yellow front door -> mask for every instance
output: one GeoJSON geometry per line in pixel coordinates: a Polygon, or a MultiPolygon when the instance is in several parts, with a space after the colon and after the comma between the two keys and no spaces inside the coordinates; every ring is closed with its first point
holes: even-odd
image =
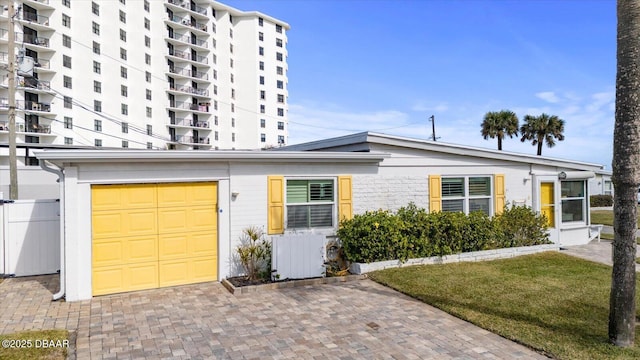
{"type": "Polygon", "coordinates": [[[216,280],[217,274],[217,183],[180,183],[176,184],[152,184],[96,185],[92,187],[92,283],[93,295],[99,295],[216,280]]]}
{"type": "Polygon", "coordinates": [[[540,185],[540,210],[542,214],[546,216],[548,223],[549,228],[555,228],[555,207],[554,186],[555,186],[553,182],[542,182],[540,185]]]}

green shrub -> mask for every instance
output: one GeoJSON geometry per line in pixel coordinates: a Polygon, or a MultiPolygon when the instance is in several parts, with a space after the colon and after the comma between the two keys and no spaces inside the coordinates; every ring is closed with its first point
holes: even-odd
{"type": "Polygon", "coordinates": [[[461,245],[461,251],[466,252],[490,249],[494,247],[493,243],[497,233],[499,233],[499,229],[493,219],[489,217],[483,212],[478,211],[470,213],[467,219],[467,227],[465,235],[462,240],[461,245]]]}
{"type": "Polygon", "coordinates": [[[382,260],[397,259],[407,259],[408,253],[407,254],[408,245],[406,237],[403,233],[403,224],[400,218],[388,211],[378,210],[376,211],[368,211],[363,214],[355,215],[351,220],[343,220],[337,233],[338,237],[341,241],[346,259],[353,262],[370,262],[382,260]]]}
{"type": "Polygon", "coordinates": [[[594,195],[590,196],[590,206],[593,207],[608,207],[613,206],[613,197],[610,195],[594,195]]]}
{"type": "Polygon", "coordinates": [[[498,229],[495,240],[495,248],[502,248],[537,245],[552,243],[549,240],[547,220],[544,216],[535,212],[532,208],[525,206],[509,206],[507,205],[502,214],[495,217],[498,229]]]}
{"type": "Polygon", "coordinates": [[[386,210],[369,211],[363,214],[355,215],[351,220],[342,220],[337,234],[342,244],[345,257],[350,262],[368,262],[398,259],[402,261],[412,258],[449,255],[456,253],[508,247],[535,245],[549,243],[545,218],[527,207],[506,207],[501,215],[491,218],[481,212],[474,212],[468,215],[458,212],[441,212],[431,213],[411,203],[405,207],[400,208],[395,214],[386,210]]]}

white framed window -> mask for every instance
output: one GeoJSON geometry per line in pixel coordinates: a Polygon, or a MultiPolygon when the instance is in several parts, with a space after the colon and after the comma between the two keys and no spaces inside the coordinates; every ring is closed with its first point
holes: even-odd
{"type": "Polygon", "coordinates": [[[63,86],[66,88],[72,89],[72,78],[68,76],[64,75],[66,76],[63,76],[63,86]]]}
{"type": "Polygon", "coordinates": [[[572,180],[570,181],[561,181],[561,197],[562,219],[562,223],[573,222],[586,222],[586,191],[585,180],[572,180]]]}
{"type": "Polygon", "coordinates": [[[604,183],[604,195],[613,195],[613,186],[612,181],[609,180],[605,180],[604,183]]]}
{"type": "Polygon", "coordinates": [[[336,205],[335,196],[336,192],[334,179],[287,179],[285,190],[285,207],[286,211],[285,218],[286,220],[285,229],[292,229],[333,228],[336,223],[336,205]]]}
{"type": "Polygon", "coordinates": [[[442,177],[441,182],[442,212],[462,212],[466,214],[476,211],[481,211],[490,216],[493,214],[492,187],[492,176],[466,176],[462,177],[442,177]]]}
{"type": "Polygon", "coordinates": [[[63,34],[63,46],[69,48],[71,48],[71,37],[63,34]]]}

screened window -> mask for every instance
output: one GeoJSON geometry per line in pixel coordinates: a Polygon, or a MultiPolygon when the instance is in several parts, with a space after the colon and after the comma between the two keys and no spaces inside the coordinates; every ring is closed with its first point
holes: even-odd
{"type": "Polygon", "coordinates": [[[461,212],[468,213],[476,211],[481,211],[488,215],[491,215],[492,204],[491,177],[452,177],[450,178],[442,178],[441,183],[442,211],[449,212],[461,212]]]}
{"type": "Polygon", "coordinates": [[[332,227],[334,223],[335,197],[334,194],[334,180],[326,179],[328,180],[287,180],[286,185],[286,192],[287,228],[294,229],[299,229],[323,227],[332,227]]]}
{"type": "Polygon", "coordinates": [[[585,180],[580,180],[576,181],[561,181],[561,193],[562,215],[562,223],[566,222],[585,221],[586,204],[585,201],[585,180]]]}

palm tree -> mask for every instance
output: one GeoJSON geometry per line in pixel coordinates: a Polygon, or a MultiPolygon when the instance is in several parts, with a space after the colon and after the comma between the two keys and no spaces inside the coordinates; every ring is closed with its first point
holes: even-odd
{"type": "Polygon", "coordinates": [[[543,143],[546,143],[549,148],[555,146],[555,138],[562,142],[564,139],[564,121],[556,116],[543,113],[542,115],[536,116],[526,115],[524,118],[525,123],[520,127],[521,141],[524,142],[528,140],[532,141],[532,145],[537,147],[537,154],[539,157],[542,153],[542,149],[543,143]]]}
{"type": "Polygon", "coordinates": [[[502,110],[498,112],[487,112],[485,115],[481,126],[482,128],[481,132],[484,139],[492,138],[492,139],[497,137],[498,141],[498,150],[502,150],[502,141],[506,135],[511,138],[518,134],[518,119],[515,113],[509,110],[502,110]]]}
{"type": "Polygon", "coordinates": [[[636,277],[635,264],[636,248],[637,190],[640,183],[640,88],[640,70],[637,66],[640,62],[640,0],[617,0],[617,59],[616,92],[613,159],[612,166],[613,174],[612,178],[616,191],[614,199],[614,224],[613,265],[610,297],[608,333],[610,341],[615,345],[621,347],[629,347],[634,345],[636,318],[635,294],[636,290],[636,277]]]}

